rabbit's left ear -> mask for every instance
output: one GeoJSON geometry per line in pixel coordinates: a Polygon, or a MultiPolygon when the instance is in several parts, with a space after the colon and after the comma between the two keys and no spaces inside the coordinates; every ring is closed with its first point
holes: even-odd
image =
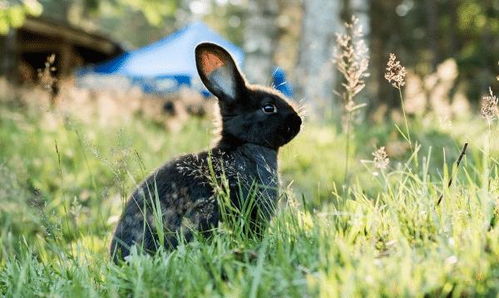
{"type": "Polygon", "coordinates": [[[207,89],[222,101],[231,102],[235,101],[240,94],[239,94],[246,86],[245,80],[241,74],[230,54],[224,48],[212,43],[202,43],[197,46],[195,50],[196,62],[197,69],[201,79],[207,89]]]}

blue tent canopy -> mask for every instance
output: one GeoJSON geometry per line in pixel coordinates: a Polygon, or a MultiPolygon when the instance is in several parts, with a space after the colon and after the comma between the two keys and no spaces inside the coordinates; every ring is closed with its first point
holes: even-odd
{"type": "Polygon", "coordinates": [[[142,48],[128,52],[109,61],[77,71],[77,77],[82,78],[88,76],[117,76],[126,78],[134,85],[140,86],[144,92],[161,94],[174,92],[183,86],[195,88],[207,95],[206,91],[200,82],[196,68],[194,53],[195,46],[202,42],[213,42],[220,45],[229,51],[239,65],[243,62],[244,56],[243,51],[238,47],[225,39],[201,22],[195,22],[156,42],[142,48]]]}

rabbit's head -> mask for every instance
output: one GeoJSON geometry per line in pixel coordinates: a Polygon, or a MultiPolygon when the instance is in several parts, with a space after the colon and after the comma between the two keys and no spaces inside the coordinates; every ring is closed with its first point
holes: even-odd
{"type": "Polygon", "coordinates": [[[282,94],[270,88],[248,84],[236,65],[230,54],[220,46],[210,43],[202,43],[196,47],[196,61],[198,72],[202,81],[209,91],[218,98],[222,120],[222,142],[227,142],[237,144],[251,143],[276,149],[292,140],[296,136],[300,129],[302,121],[290,102],[288,102],[282,94]]]}

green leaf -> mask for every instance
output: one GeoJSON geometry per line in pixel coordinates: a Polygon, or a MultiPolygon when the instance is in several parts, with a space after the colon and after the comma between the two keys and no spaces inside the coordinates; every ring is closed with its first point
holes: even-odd
{"type": "Polygon", "coordinates": [[[35,16],[40,16],[43,11],[43,5],[37,1],[25,1],[24,4],[25,10],[27,14],[35,16]]]}
{"type": "Polygon", "coordinates": [[[7,19],[5,15],[4,17],[4,14],[0,12],[0,34],[2,35],[6,35],[9,31],[9,29],[10,27],[7,19]]]}
{"type": "Polygon", "coordinates": [[[8,22],[10,26],[16,28],[21,27],[24,22],[25,18],[25,11],[24,7],[20,6],[15,6],[8,9],[8,22]]]}

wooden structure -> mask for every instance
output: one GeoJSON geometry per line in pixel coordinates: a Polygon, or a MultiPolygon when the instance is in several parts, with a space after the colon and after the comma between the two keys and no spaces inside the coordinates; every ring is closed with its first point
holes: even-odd
{"type": "Polygon", "coordinates": [[[0,37],[0,72],[10,78],[14,78],[19,81],[27,81],[36,79],[37,70],[44,68],[47,57],[52,54],[56,54],[55,65],[55,72],[58,77],[70,74],[76,68],[85,65],[101,62],[121,54],[123,50],[121,46],[106,36],[96,33],[91,33],[70,25],[44,18],[34,18],[28,17],[21,28],[14,29],[5,37],[0,37]]]}

